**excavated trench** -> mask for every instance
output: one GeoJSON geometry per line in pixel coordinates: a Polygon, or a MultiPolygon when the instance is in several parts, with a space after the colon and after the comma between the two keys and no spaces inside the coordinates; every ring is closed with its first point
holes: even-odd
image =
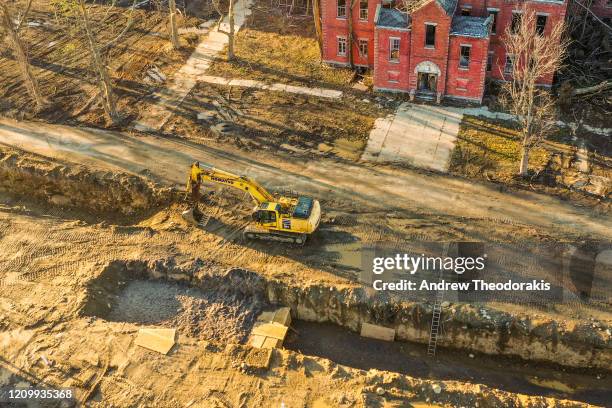
{"type": "Polygon", "coordinates": [[[82,212],[86,211],[86,215],[112,219],[115,223],[132,222],[139,216],[146,216],[176,200],[182,195],[173,189],[164,186],[139,175],[91,169],[71,163],[67,163],[14,149],[0,148],[0,192],[19,199],[24,199],[64,210],[82,212]]]}
{"type": "Polygon", "coordinates": [[[293,331],[287,339],[284,347],[309,355],[322,357],[347,366],[366,370],[372,368],[433,380],[454,380],[484,384],[507,391],[526,394],[558,397],[605,405],[612,399],[612,392],[605,386],[610,377],[610,346],[599,347],[575,336],[572,344],[560,333],[554,338],[562,359],[553,360],[555,353],[544,342],[552,342],[541,329],[526,333],[510,331],[503,336],[508,347],[500,349],[499,340],[495,341],[496,349],[491,349],[491,337],[500,337],[495,328],[477,324],[477,319],[454,315],[456,322],[448,321],[435,358],[428,356],[426,343],[430,311],[427,305],[389,305],[353,291],[317,286],[303,288],[276,281],[268,281],[257,274],[240,269],[232,269],[223,274],[210,274],[195,265],[191,268],[177,267],[170,261],[164,260],[148,263],[137,261],[115,261],[108,265],[100,275],[89,283],[81,312],[85,316],[96,316],[107,320],[174,327],[182,334],[225,343],[244,343],[258,314],[272,304],[290,306],[294,316],[293,331]],[[398,342],[386,342],[360,337],[356,332],[360,323],[365,321],[396,328],[398,342]],[[531,353],[508,352],[520,345],[524,348],[532,348],[531,353]],[[566,350],[574,349],[578,358],[566,350]],[[565,358],[565,367],[557,364],[565,358]]]}

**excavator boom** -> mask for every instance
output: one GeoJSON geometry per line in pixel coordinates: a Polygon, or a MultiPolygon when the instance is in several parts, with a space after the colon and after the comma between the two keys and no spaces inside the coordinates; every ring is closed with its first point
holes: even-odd
{"type": "Polygon", "coordinates": [[[197,162],[191,165],[190,177],[188,183],[188,191],[192,183],[196,182],[207,181],[227,185],[247,192],[252,197],[256,204],[260,204],[267,202],[274,201],[274,196],[268,192],[265,188],[255,181],[245,176],[240,176],[221,170],[211,167],[201,167],[197,162]]]}

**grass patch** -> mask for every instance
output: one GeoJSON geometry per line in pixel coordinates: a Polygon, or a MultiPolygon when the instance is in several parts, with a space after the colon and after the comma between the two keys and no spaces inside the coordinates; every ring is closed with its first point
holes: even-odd
{"type": "Polygon", "coordinates": [[[220,59],[214,62],[208,70],[208,74],[230,78],[239,78],[260,80],[269,83],[275,82],[305,86],[341,89],[347,87],[353,77],[353,72],[348,69],[331,67],[321,62],[318,44],[312,31],[312,19],[300,19],[284,16],[260,2],[255,8],[247,26],[238,33],[235,39],[235,49],[236,59],[231,62],[220,59]]]}
{"type": "MultiPolygon", "coordinates": [[[[457,143],[452,155],[450,169],[452,173],[475,178],[483,178],[507,182],[515,179],[519,168],[521,151],[521,139],[517,129],[509,125],[498,122],[493,123],[473,116],[465,116],[460,127],[457,143]]],[[[541,147],[533,148],[530,154],[529,169],[537,172],[544,168],[550,157],[550,152],[541,147]]]]}

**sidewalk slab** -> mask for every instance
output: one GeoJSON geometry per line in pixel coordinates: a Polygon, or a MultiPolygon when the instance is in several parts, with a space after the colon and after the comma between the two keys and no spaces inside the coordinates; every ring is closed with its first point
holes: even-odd
{"type": "Polygon", "coordinates": [[[394,114],[377,120],[371,133],[365,150],[361,158],[363,160],[384,163],[405,163],[417,167],[446,172],[449,166],[463,114],[461,109],[437,106],[411,104],[406,102],[400,105],[394,114]]]}

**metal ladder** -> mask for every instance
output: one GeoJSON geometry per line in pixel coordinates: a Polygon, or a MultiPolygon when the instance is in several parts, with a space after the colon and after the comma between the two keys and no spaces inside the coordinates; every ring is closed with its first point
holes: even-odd
{"type": "MultiPolygon", "coordinates": [[[[429,356],[434,356],[436,351],[437,343],[439,337],[439,333],[442,310],[442,304],[444,296],[444,290],[437,290],[436,296],[433,307],[432,316],[432,321],[431,325],[430,334],[427,351],[429,356]]],[[[444,247],[442,258],[448,255],[450,244],[446,243],[444,247]]],[[[441,268],[438,274],[438,283],[442,282],[443,274],[443,269],[441,268]]]]}

